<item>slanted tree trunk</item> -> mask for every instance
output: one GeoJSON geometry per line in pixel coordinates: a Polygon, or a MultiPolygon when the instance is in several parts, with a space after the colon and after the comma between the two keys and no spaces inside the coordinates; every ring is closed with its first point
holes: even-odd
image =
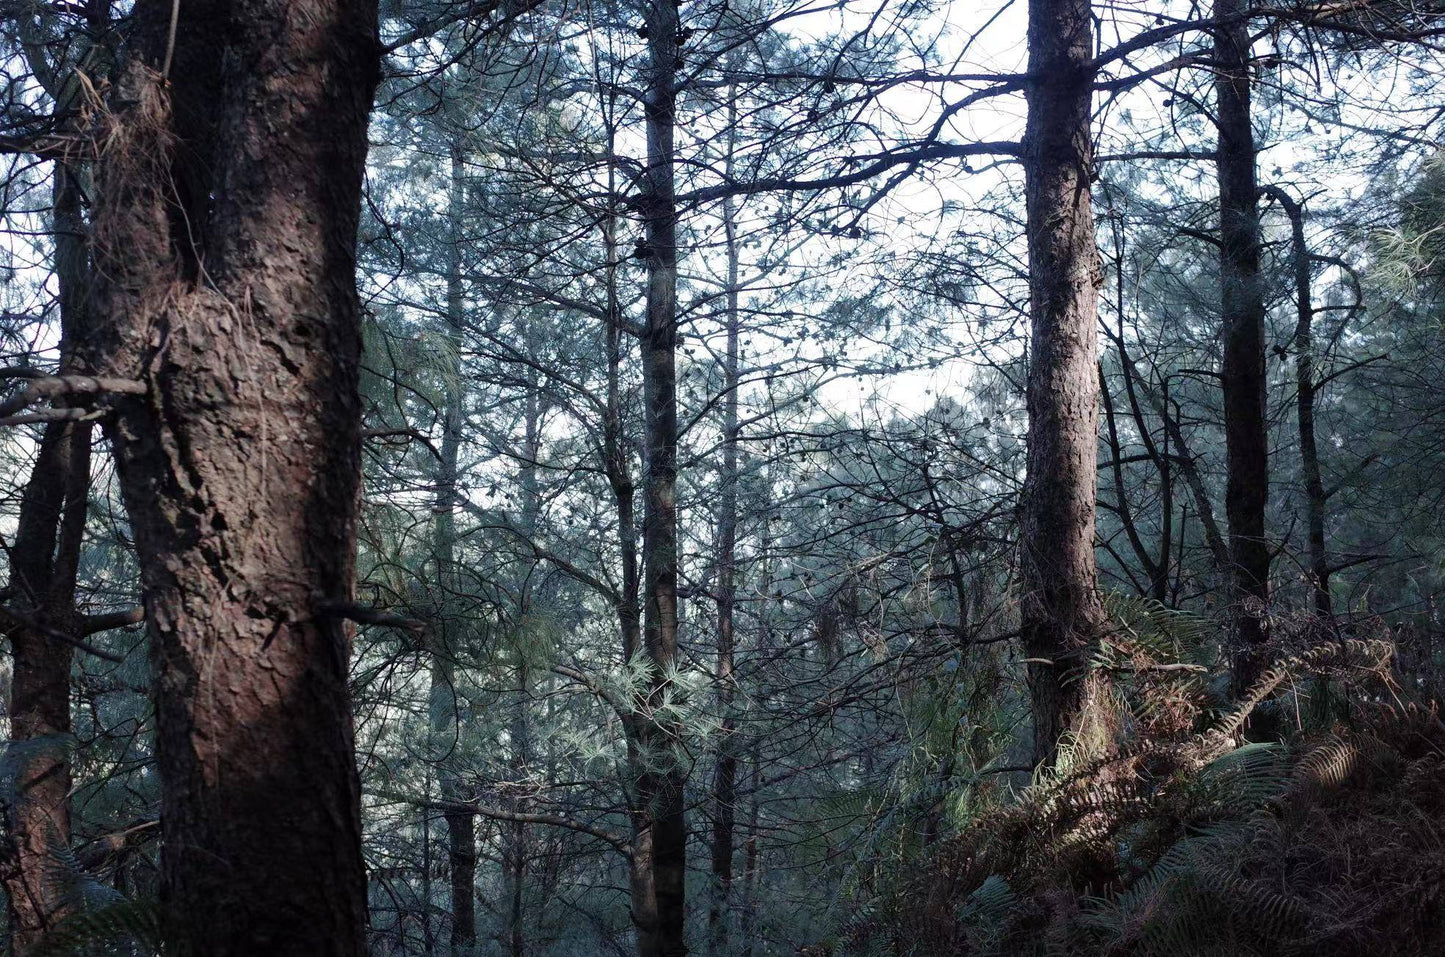
{"type": "MultiPolygon", "coordinates": [[[[1102,364],[1099,365],[1099,388],[1103,403],[1110,464],[1115,499],[1114,508],[1136,558],[1146,577],[1146,582],[1135,581],[1140,594],[1148,594],[1159,600],[1167,584],[1168,566],[1168,540],[1162,550],[1163,562],[1156,562],[1154,555],[1146,546],[1129,504],[1123,465],[1123,450],[1120,440],[1111,392],[1102,364]]],[[[1125,572],[1133,578],[1132,572],[1126,567],[1125,572]]],[[[1161,465],[1161,476],[1167,466],[1161,465]]]]}
{"type": "Polygon", "coordinates": [[[452,149],[450,168],[445,331],[449,367],[446,374],[442,433],[438,459],[433,546],[441,613],[433,635],[437,645],[433,654],[429,694],[430,728],[436,753],[439,791],[446,808],[444,815],[448,846],[448,869],[451,924],[448,938],[453,957],[469,957],[476,951],[475,876],[476,869],[475,814],[463,808],[468,799],[458,771],[461,724],[455,666],[462,651],[467,630],[460,601],[461,586],[456,559],[459,459],[464,415],[460,352],[464,309],[461,271],[461,225],[464,216],[463,163],[459,149],[452,149]]]}
{"type": "Polygon", "coordinates": [[[147,394],[116,400],[108,431],[136,544],[156,674],[157,764],[162,786],[162,899],[174,934],[199,955],[361,955],[364,951],[366,890],[347,672],[359,492],[361,311],[355,284],[355,250],[368,115],[379,67],[375,0],[207,0],[180,4],[178,29],[171,33],[172,2],[138,0],[131,57],[119,74],[100,161],[93,230],[99,337],[93,352],[98,372],[143,381],[147,394]]]}
{"type": "Polygon", "coordinates": [[[684,799],[685,772],[674,748],[678,730],[670,720],[654,720],[651,715],[664,696],[675,692],[670,679],[676,664],[678,629],[677,406],[675,356],[677,339],[677,216],[675,204],[674,139],[679,20],[674,0],[649,0],[645,12],[649,55],[644,106],[648,162],[640,206],[645,225],[645,245],[638,251],[647,269],[646,322],[641,338],[645,419],[646,472],[644,477],[643,584],[644,629],[642,653],[652,673],[644,707],[649,716],[639,723],[641,764],[637,772],[638,853],[649,852],[652,864],[651,900],[632,901],[642,957],[680,957],[686,953],[685,928],[686,825],[684,799]]]}
{"type": "MultiPolygon", "coordinates": [[[[1126,336],[1125,233],[1121,216],[1112,220],[1115,259],[1116,331],[1112,337],[1117,347],[1125,392],[1138,435],[1146,453],[1158,470],[1160,483],[1160,536],[1155,559],[1151,559],[1142,550],[1132,531],[1129,538],[1150,576],[1149,595],[1162,604],[1167,603],[1170,590],[1174,511],[1173,461],[1170,452],[1170,435],[1166,425],[1160,444],[1156,443],[1140,402],[1135,382],[1137,371],[1130,357],[1126,336]]],[[[1120,500],[1121,515],[1124,508],[1120,451],[1114,425],[1110,392],[1106,382],[1100,381],[1112,456],[1117,496],[1120,500]]],[[[1167,409],[1169,401],[1168,380],[1166,376],[1162,382],[1162,404],[1167,409]]]]}
{"type": "Polygon", "coordinates": [[[1256,188],[1256,152],[1251,124],[1250,45],[1244,0],[1215,0],[1214,62],[1218,136],[1217,165],[1220,202],[1220,270],[1223,355],[1221,371],[1227,463],[1226,510],[1233,583],[1231,599],[1231,644],[1234,686],[1239,693],[1254,683],[1261,666],[1259,645],[1265,640],[1270,552],[1265,536],[1265,515],[1268,493],[1268,452],[1264,342],[1265,314],[1260,273],[1260,241],[1256,188]]]}
{"type": "Polygon", "coordinates": [[[1292,267],[1296,296],[1297,318],[1293,340],[1295,355],[1297,429],[1301,460],[1301,475],[1305,491],[1309,566],[1315,613],[1327,622],[1333,618],[1332,603],[1329,587],[1330,570],[1325,539],[1325,525],[1327,494],[1322,480],[1315,422],[1316,388],[1313,365],[1313,315],[1311,280],[1311,257],[1305,237],[1303,208],[1284,190],[1275,186],[1262,187],[1261,194],[1277,199],[1290,221],[1292,238],[1292,267]]]}
{"type": "MultiPolygon", "coordinates": [[[[56,849],[69,849],[71,772],[65,740],[71,732],[70,675],[73,647],[63,636],[79,637],[75,600],[79,561],[86,521],[90,473],[91,422],[57,421],[45,425],[32,471],[23,491],[14,542],[10,550],[9,614],[0,615],[11,643],[13,670],[9,706],[12,743],[35,749],[16,771],[14,803],[4,809],[14,857],[3,864],[13,946],[21,955],[65,914],[65,902],[53,880],[56,849]]],[[[56,164],[54,190],[55,263],[61,320],[60,373],[78,373],[75,351],[86,325],[89,268],[84,240],[79,187],[65,164],[56,164]]]]}
{"type": "Polygon", "coordinates": [[[1033,706],[1036,761],[1052,761],[1064,732],[1083,732],[1097,716],[1098,681],[1082,677],[1089,646],[1096,640],[1102,621],[1094,546],[1097,473],[1097,406],[1096,333],[1098,289],[1103,277],[1095,241],[1090,185],[1093,151],[1090,131],[1092,28],[1089,0],[1030,0],[1028,116],[1024,147],[1029,258],[1031,338],[1027,396],[1029,422],[1027,472],[1021,505],[1022,638],[1029,659],[1028,681],[1033,706]]]}

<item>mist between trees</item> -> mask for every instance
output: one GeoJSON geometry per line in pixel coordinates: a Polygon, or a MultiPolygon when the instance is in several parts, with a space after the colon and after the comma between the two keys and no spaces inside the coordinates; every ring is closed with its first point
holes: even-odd
{"type": "Polygon", "coordinates": [[[7,954],[248,955],[1436,954],[1445,948],[1445,725],[1441,722],[1445,171],[1440,155],[1445,8],[1429,0],[1182,3],[697,0],[22,0],[2,4],[0,538],[8,743],[0,759],[0,865],[7,954]]]}

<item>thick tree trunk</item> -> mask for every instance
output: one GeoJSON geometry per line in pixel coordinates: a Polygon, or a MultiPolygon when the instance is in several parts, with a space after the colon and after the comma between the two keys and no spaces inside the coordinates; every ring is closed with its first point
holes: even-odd
{"type": "MultiPolygon", "coordinates": [[[[676,348],[677,218],[675,203],[674,138],[679,19],[674,0],[648,0],[645,17],[649,30],[645,112],[648,164],[641,209],[645,224],[645,245],[639,252],[647,268],[646,323],[641,339],[645,417],[646,472],[644,482],[643,564],[643,652],[652,674],[646,705],[649,712],[672,692],[671,675],[676,666],[678,629],[677,446],[676,348]]],[[[674,749],[678,729],[649,716],[639,722],[641,763],[637,773],[638,855],[646,850],[652,862],[651,903],[633,901],[642,957],[680,957],[686,953],[685,924],[686,828],[684,798],[685,772],[674,749]]]]}
{"type": "Polygon", "coordinates": [[[1233,674],[1237,692],[1253,684],[1261,666],[1258,647],[1265,639],[1270,553],[1265,531],[1268,479],[1264,340],[1265,314],[1260,273],[1260,241],[1256,188],[1256,152],[1251,123],[1250,44],[1243,0],[1214,0],[1214,16],[1225,23],[1215,31],[1214,52],[1218,136],[1217,157],[1220,203],[1220,268],[1223,356],[1221,373],[1227,461],[1226,510],[1233,581],[1231,627],[1233,674]]]}
{"type": "Polygon", "coordinates": [[[94,235],[99,314],[98,372],[144,381],[148,394],[118,401],[108,430],[136,543],[156,674],[157,762],[162,785],[162,896],[173,931],[192,951],[209,955],[358,955],[363,953],[366,893],[347,671],[350,640],[340,613],[352,596],[360,467],[359,368],[362,316],[355,285],[355,247],[368,115],[378,68],[375,2],[216,0],[181,5],[169,83],[156,71],[166,62],[173,4],[143,0],[135,8],[134,56],[121,71],[100,163],[94,235]]]}
{"type": "Polygon", "coordinates": [[[1024,151],[1030,279],[1031,352],[1027,388],[1029,423],[1027,473],[1021,505],[1020,548],[1023,586],[1022,629],[1033,709],[1036,761],[1052,761],[1065,732],[1084,733],[1104,716],[1097,679],[1083,677],[1088,651],[1102,624],[1094,546],[1097,475],[1097,408],[1096,333],[1098,289],[1103,277],[1095,241],[1090,186],[1093,152],[1090,132],[1092,29],[1089,0],[1031,0],[1029,7],[1029,60],[1028,117],[1024,151]]]}
{"type": "MultiPolygon", "coordinates": [[[[9,903],[11,937],[15,950],[22,954],[65,914],[64,902],[53,883],[55,848],[69,848],[71,772],[64,739],[71,732],[70,673],[73,649],[61,635],[79,636],[74,597],[87,514],[92,426],[90,422],[48,422],[42,434],[32,472],[23,491],[14,542],[10,550],[9,608],[19,614],[4,625],[11,644],[13,668],[9,707],[12,743],[48,739],[16,774],[15,803],[4,810],[14,858],[4,862],[4,883],[9,903]]],[[[60,372],[79,373],[74,355],[86,330],[89,266],[85,245],[79,186],[65,164],[57,164],[53,189],[53,227],[55,231],[55,264],[61,320],[60,372]]]]}

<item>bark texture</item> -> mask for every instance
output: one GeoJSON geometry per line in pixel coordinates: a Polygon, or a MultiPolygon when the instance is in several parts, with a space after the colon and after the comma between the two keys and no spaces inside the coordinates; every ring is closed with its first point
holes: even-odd
{"type": "Polygon", "coordinates": [[[1021,505],[1020,552],[1023,590],[1022,637],[1030,661],[1028,679],[1033,707],[1036,761],[1052,761],[1064,732],[1085,732],[1100,704],[1096,680],[1083,677],[1088,647],[1095,641],[1102,621],[1094,546],[1097,475],[1098,398],[1096,328],[1101,267],[1095,239],[1090,182],[1093,152],[1090,131],[1092,28],[1089,0],[1030,0],[1028,30],[1030,83],[1024,152],[1029,257],[1031,338],[1027,396],[1029,422],[1027,472],[1021,505]]]}
{"type": "MultiPolygon", "coordinates": [[[[677,404],[675,355],[677,340],[677,219],[675,195],[674,142],[677,71],[680,50],[678,9],[672,0],[649,0],[644,13],[649,30],[645,117],[648,166],[641,204],[645,225],[645,245],[637,253],[647,266],[646,324],[641,337],[645,415],[646,472],[644,478],[643,565],[643,652],[653,674],[644,709],[649,712],[670,690],[670,677],[676,663],[678,632],[677,404]]],[[[651,863],[650,886],[634,886],[643,896],[632,903],[642,957],[678,957],[686,953],[684,920],[686,856],[685,773],[676,755],[676,728],[649,718],[639,723],[635,854],[651,863]]]]}
{"type": "Polygon", "coordinates": [[[119,75],[100,159],[94,237],[101,339],[94,353],[98,370],[146,382],[147,395],[118,402],[108,430],[136,543],[156,674],[157,760],[162,783],[162,894],[173,935],[196,954],[358,955],[364,951],[365,879],[360,850],[359,792],[347,682],[349,628],[326,609],[349,601],[353,585],[360,460],[359,360],[362,330],[354,261],[368,112],[378,71],[375,4],[369,0],[201,0],[181,5],[169,83],[161,77],[173,5],[163,0],[139,0],[131,56],[119,75]]]}
{"type": "Polygon", "coordinates": [[[1214,45],[1216,105],[1218,133],[1217,160],[1220,212],[1220,269],[1223,357],[1221,369],[1227,461],[1226,511],[1233,582],[1231,608],[1232,667],[1237,692],[1252,686],[1261,668],[1259,645],[1265,640],[1270,552],[1265,536],[1265,513],[1268,495],[1268,450],[1264,343],[1265,313],[1260,273],[1260,239],[1256,187],[1256,152],[1251,123],[1250,42],[1243,0],[1214,0],[1214,16],[1224,24],[1216,29],[1214,45]]]}

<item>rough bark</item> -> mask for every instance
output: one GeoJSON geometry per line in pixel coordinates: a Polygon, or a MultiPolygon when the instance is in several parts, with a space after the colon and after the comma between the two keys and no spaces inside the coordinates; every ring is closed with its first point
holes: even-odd
{"type": "Polygon", "coordinates": [[[1220,212],[1220,270],[1223,355],[1221,370],[1226,448],[1226,512],[1233,583],[1231,599],[1231,646],[1234,681],[1237,692],[1252,685],[1261,668],[1258,646],[1265,640],[1270,552],[1265,536],[1265,515],[1268,493],[1268,461],[1264,341],[1265,313],[1260,273],[1260,241],[1256,188],[1256,151],[1251,123],[1250,42],[1243,0],[1214,0],[1214,16],[1224,24],[1215,30],[1214,55],[1218,137],[1217,160],[1220,212]]]}
{"type": "MultiPolygon", "coordinates": [[[[645,225],[645,246],[638,251],[647,269],[646,322],[641,338],[645,416],[646,472],[644,478],[643,568],[643,653],[652,673],[645,708],[649,711],[671,692],[670,677],[676,665],[678,629],[678,553],[676,492],[678,431],[675,358],[677,339],[677,219],[675,195],[674,144],[679,18],[674,0],[649,0],[644,14],[649,30],[645,114],[648,164],[640,206],[645,225]]],[[[637,854],[647,853],[651,861],[651,900],[632,901],[642,957],[680,957],[686,953],[685,927],[686,826],[684,796],[685,772],[675,753],[676,727],[650,718],[639,722],[641,763],[637,770],[637,854]]]]}
{"type": "Polygon", "coordinates": [[[360,848],[359,792],[347,682],[349,628],[331,609],[351,602],[360,468],[359,367],[362,316],[355,286],[355,246],[368,114],[378,70],[375,3],[332,0],[211,0],[181,5],[169,83],[161,78],[173,5],[163,0],[137,2],[131,58],[120,71],[99,166],[94,245],[101,340],[94,351],[98,371],[145,381],[147,395],[119,400],[107,428],[136,542],[156,677],[157,763],[162,785],[162,897],[173,934],[192,952],[207,954],[360,955],[364,950],[366,888],[360,848]]]}
{"type": "Polygon", "coordinates": [[[1022,638],[1029,659],[1028,680],[1033,708],[1036,761],[1052,762],[1065,732],[1085,733],[1099,706],[1097,680],[1082,677],[1088,648],[1096,640],[1102,621],[1094,546],[1097,473],[1097,417],[1096,326],[1101,267],[1095,241],[1090,185],[1093,152],[1090,130],[1092,30],[1089,0],[1030,0],[1028,33],[1030,82],[1024,153],[1029,260],[1031,337],[1027,395],[1029,421],[1027,471],[1021,504],[1022,638]]]}

